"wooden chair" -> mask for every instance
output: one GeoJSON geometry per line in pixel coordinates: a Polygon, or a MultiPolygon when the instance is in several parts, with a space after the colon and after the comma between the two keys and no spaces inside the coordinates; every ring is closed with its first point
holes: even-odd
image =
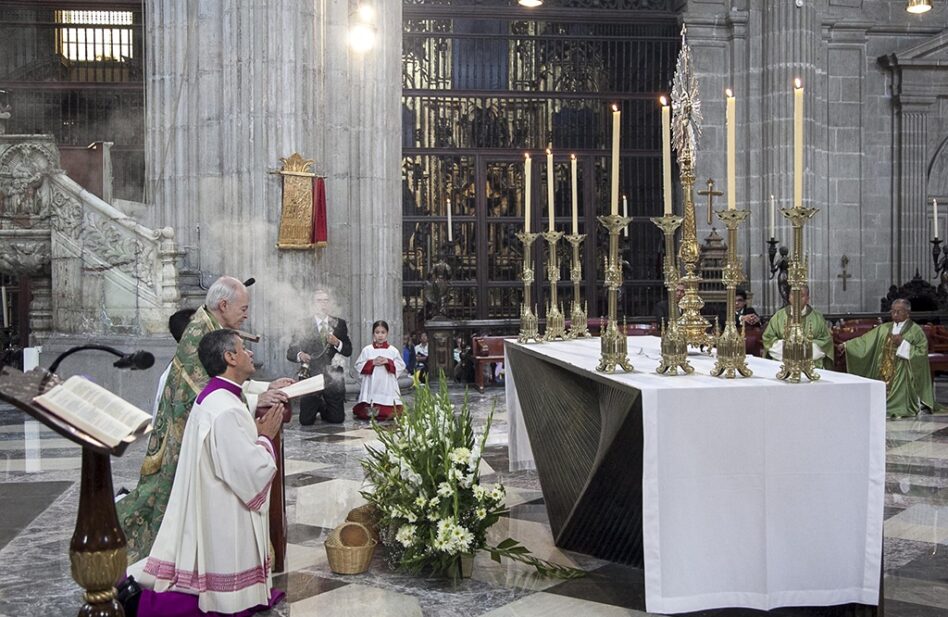
{"type": "MultiPolygon", "coordinates": [[[[485,388],[485,370],[490,372],[492,363],[503,362],[504,358],[504,353],[503,342],[505,337],[501,336],[475,336],[472,340],[473,359],[475,364],[475,384],[479,392],[483,393],[485,388]]],[[[492,372],[487,379],[488,383],[494,381],[492,372]]]]}

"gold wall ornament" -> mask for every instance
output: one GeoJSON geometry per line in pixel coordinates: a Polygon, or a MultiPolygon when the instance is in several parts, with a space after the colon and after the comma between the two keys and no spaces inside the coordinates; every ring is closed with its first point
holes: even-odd
{"type": "Polygon", "coordinates": [[[628,358],[627,349],[628,344],[626,332],[619,330],[617,320],[617,297],[618,291],[622,285],[622,273],[618,250],[618,238],[620,231],[631,222],[632,218],[615,215],[605,215],[598,217],[599,222],[609,231],[609,254],[606,258],[605,265],[605,282],[608,288],[608,315],[607,322],[601,333],[601,358],[596,370],[600,372],[613,373],[618,367],[631,373],[634,369],[628,358]]]}
{"type": "Polygon", "coordinates": [[[518,342],[522,343],[537,342],[543,341],[538,331],[538,319],[532,308],[532,297],[531,290],[535,279],[532,263],[532,247],[534,242],[540,234],[528,232],[519,232],[515,235],[523,244],[523,265],[521,277],[524,285],[524,296],[520,311],[521,321],[518,342]]]}
{"type": "Polygon", "coordinates": [[[591,336],[588,327],[587,311],[581,302],[582,266],[580,248],[587,235],[583,234],[573,234],[564,236],[572,246],[572,260],[570,272],[573,289],[573,300],[571,312],[571,323],[567,338],[587,338],[591,336]]]}
{"type": "Polygon", "coordinates": [[[735,378],[738,374],[745,378],[753,374],[746,361],[745,331],[744,323],[739,330],[734,323],[734,317],[736,310],[736,287],[746,279],[736,249],[738,228],[749,215],[748,210],[719,210],[716,215],[726,225],[728,232],[727,259],[723,274],[724,283],[727,290],[727,304],[724,331],[716,340],[717,358],[710,375],[717,377],[735,378]]]}
{"type": "Polygon", "coordinates": [[[776,378],[793,383],[800,383],[801,375],[805,375],[811,382],[819,380],[820,376],[816,371],[813,359],[813,340],[812,333],[804,330],[802,322],[803,318],[802,288],[807,284],[807,261],[803,253],[803,227],[807,221],[819,211],[814,208],[794,207],[781,210],[781,214],[789,220],[793,227],[793,247],[789,267],[788,280],[790,287],[790,316],[784,332],[783,362],[776,378]]]}
{"type": "Polygon", "coordinates": [[[315,215],[314,200],[314,180],[318,175],[310,170],[315,161],[305,159],[297,152],[288,157],[281,158],[282,168],[274,173],[281,175],[283,183],[282,190],[282,210],[277,245],[278,249],[311,249],[317,246],[314,240],[315,215]]]}
{"type": "Polygon", "coordinates": [[[661,330],[661,360],[656,370],[660,375],[677,376],[680,368],[683,374],[691,374],[694,370],[687,360],[687,342],[682,331],[678,326],[679,312],[675,291],[680,278],[674,248],[674,233],[682,225],[683,218],[675,215],[666,215],[662,217],[654,217],[650,220],[663,231],[665,246],[663,269],[667,303],[667,319],[663,319],[661,330]]]}

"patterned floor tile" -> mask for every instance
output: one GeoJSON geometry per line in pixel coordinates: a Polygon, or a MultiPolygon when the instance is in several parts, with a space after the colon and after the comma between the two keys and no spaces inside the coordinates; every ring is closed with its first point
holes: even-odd
{"type": "Polygon", "coordinates": [[[588,617],[629,617],[646,615],[646,613],[617,606],[576,598],[572,598],[550,593],[541,592],[527,596],[498,609],[485,613],[483,617],[574,617],[579,614],[588,617]]]}
{"type": "Polygon", "coordinates": [[[294,617],[387,617],[422,617],[423,613],[418,599],[409,595],[359,584],[349,584],[294,602],[290,606],[290,614],[294,617]]]}

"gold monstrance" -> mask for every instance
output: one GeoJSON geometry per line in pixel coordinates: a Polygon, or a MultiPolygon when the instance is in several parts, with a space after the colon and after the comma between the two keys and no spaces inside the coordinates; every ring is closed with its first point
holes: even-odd
{"type": "Polygon", "coordinates": [[[687,343],[694,346],[712,346],[715,339],[707,332],[711,324],[699,313],[705,304],[697,290],[702,279],[698,269],[700,256],[696,227],[696,214],[693,196],[695,178],[694,163],[701,131],[702,114],[697,79],[692,69],[691,52],[685,37],[687,29],[682,27],[682,46],[678,57],[671,96],[672,104],[672,138],[679,165],[684,204],[681,242],[678,253],[678,259],[685,272],[678,280],[685,286],[684,296],[679,304],[682,314],[678,321],[678,327],[687,343]]]}

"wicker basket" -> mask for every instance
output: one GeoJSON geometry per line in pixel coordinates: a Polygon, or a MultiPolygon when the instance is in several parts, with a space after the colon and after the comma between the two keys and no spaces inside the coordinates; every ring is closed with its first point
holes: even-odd
{"type": "Polygon", "coordinates": [[[337,574],[359,574],[368,570],[377,542],[373,539],[369,530],[360,523],[349,521],[335,528],[328,536],[325,545],[330,569],[337,574]]]}
{"type": "Polygon", "coordinates": [[[378,529],[379,512],[374,504],[368,503],[351,510],[348,514],[346,520],[349,521],[359,523],[368,529],[372,538],[378,542],[381,542],[378,529]]]}

